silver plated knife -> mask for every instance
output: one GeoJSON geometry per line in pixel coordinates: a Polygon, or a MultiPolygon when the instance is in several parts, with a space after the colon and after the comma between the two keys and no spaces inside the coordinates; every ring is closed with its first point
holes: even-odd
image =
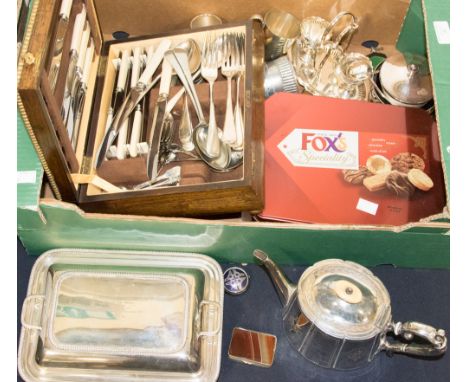
{"type": "Polygon", "coordinates": [[[70,49],[69,53],[70,57],[67,75],[65,94],[70,91],[75,71],[76,64],[78,60],[78,57],[81,40],[84,31],[84,27],[86,22],[86,7],[83,5],[82,11],[77,15],[75,19],[70,49]]]}
{"type": "MultiPolygon", "coordinates": [[[[130,48],[123,51],[116,90],[117,94],[116,99],[120,98],[122,99],[116,102],[122,103],[125,96],[128,91],[128,75],[131,62],[130,57],[130,48]]],[[[125,119],[121,125],[120,130],[118,135],[117,148],[117,158],[121,160],[125,158],[126,154],[126,150],[125,147],[127,135],[129,121],[125,119]]]]}
{"type": "Polygon", "coordinates": [[[88,44],[90,36],[90,27],[88,22],[86,22],[86,27],[82,35],[79,48],[77,57],[77,61],[75,65],[75,72],[73,76],[73,80],[69,89],[70,94],[69,95],[70,100],[69,111],[67,112],[66,123],[70,138],[72,137],[73,128],[76,119],[75,117],[77,113],[77,105],[76,101],[79,93],[80,85],[83,73],[83,68],[88,44]]]}
{"type": "Polygon", "coordinates": [[[77,110],[76,103],[77,97],[79,93],[82,81],[87,50],[89,44],[90,36],[90,26],[88,22],[86,22],[86,27],[84,31],[80,42],[80,46],[79,50],[77,64],[76,62],[75,72],[71,89],[71,95],[73,106],[74,106],[73,111],[75,116],[77,110]]]}
{"type": "Polygon", "coordinates": [[[83,70],[83,73],[79,90],[76,103],[78,105],[76,113],[72,137],[72,147],[76,150],[77,141],[81,120],[84,104],[86,94],[88,86],[89,75],[94,54],[94,42],[91,40],[90,46],[87,48],[83,70]]]}
{"type": "MultiPolygon", "coordinates": [[[[142,123],[142,115],[141,104],[139,104],[134,112],[131,131],[129,146],[129,153],[131,157],[136,157],[138,153],[137,152],[137,144],[140,138],[141,127],[142,123]]],[[[132,73],[131,76],[131,88],[133,88],[137,83],[139,75],[140,77],[141,61],[141,47],[137,46],[133,51],[132,73]]]]}
{"type": "Polygon", "coordinates": [[[57,24],[57,28],[55,34],[55,40],[52,52],[51,53],[51,62],[49,72],[49,81],[52,92],[54,92],[57,80],[60,67],[63,49],[63,45],[65,36],[68,28],[69,20],[70,13],[72,4],[72,0],[62,0],[61,7],[59,13],[59,19],[57,24]]]}
{"type": "Polygon", "coordinates": [[[68,114],[70,110],[71,100],[71,88],[74,76],[76,65],[77,60],[78,62],[78,57],[81,40],[84,31],[83,30],[86,20],[86,10],[84,4],[82,11],[77,15],[75,19],[70,50],[70,57],[69,64],[65,86],[64,93],[64,98],[62,108],[62,117],[64,122],[66,122],[68,118],[68,114]]]}
{"type": "Polygon", "coordinates": [[[116,114],[109,129],[105,135],[99,149],[95,165],[96,168],[100,167],[104,159],[109,148],[112,144],[118,134],[121,123],[127,119],[136,106],[144,96],[154,85],[157,81],[158,77],[151,81],[151,79],[163,59],[165,52],[171,47],[171,41],[168,39],[163,39],[158,46],[157,50],[155,51],[138,81],[136,86],[132,89],[117,113],[116,114]]]}
{"type": "Polygon", "coordinates": [[[172,75],[172,67],[168,61],[169,60],[164,59],[162,69],[161,79],[159,93],[150,132],[149,145],[149,151],[147,161],[147,174],[150,179],[156,179],[158,172],[158,168],[159,152],[161,137],[163,134],[163,121],[165,117],[172,75]]]}

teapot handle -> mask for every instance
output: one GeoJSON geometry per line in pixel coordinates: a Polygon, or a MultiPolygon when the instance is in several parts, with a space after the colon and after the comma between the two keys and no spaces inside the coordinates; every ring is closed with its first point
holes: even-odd
{"type": "Polygon", "coordinates": [[[322,34],[321,43],[322,44],[324,43],[327,37],[332,31],[338,23],[342,18],[348,16],[351,18],[351,23],[347,26],[351,25],[354,26],[353,29],[357,29],[357,23],[356,18],[352,13],[348,12],[344,11],[346,12],[341,12],[334,17],[329,24],[322,34]]]}
{"type": "MultiPolygon", "coordinates": [[[[346,50],[350,43],[353,34],[359,26],[355,23],[352,23],[343,29],[341,33],[337,37],[336,39],[327,50],[324,56],[318,65],[317,73],[314,79],[314,85],[318,82],[321,76],[322,70],[325,64],[330,57],[334,49],[338,49],[339,46],[341,46],[342,51],[346,50]],[[344,40],[345,44],[341,45],[344,40]]],[[[323,40],[322,45],[323,47],[323,40]]]]}
{"type": "Polygon", "coordinates": [[[427,344],[420,344],[397,342],[389,342],[385,336],[382,338],[381,349],[391,353],[404,353],[419,356],[434,357],[445,353],[447,346],[447,338],[444,330],[435,328],[426,324],[410,321],[405,323],[397,322],[392,322],[389,326],[388,331],[393,333],[397,336],[401,336],[407,341],[412,341],[416,336],[428,342],[427,344]]]}
{"type": "Polygon", "coordinates": [[[352,37],[354,33],[358,28],[358,24],[354,23],[352,23],[343,29],[341,33],[338,35],[334,44],[339,45],[341,46],[343,50],[345,50],[349,47],[352,37]]]}

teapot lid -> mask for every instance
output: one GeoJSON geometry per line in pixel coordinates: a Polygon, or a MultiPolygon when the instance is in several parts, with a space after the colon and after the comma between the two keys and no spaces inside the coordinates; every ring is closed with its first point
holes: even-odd
{"type": "Polygon", "coordinates": [[[321,330],[327,334],[337,338],[343,338],[357,340],[364,340],[374,337],[380,333],[384,332],[391,319],[390,297],[383,283],[366,268],[356,263],[337,259],[331,259],[318,262],[306,270],[299,280],[297,294],[302,313],[321,330]]]}
{"type": "Polygon", "coordinates": [[[397,101],[411,105],[421,105],[426,103],[432,99],[433,95],[431,77],[428,62],[426,58],[420,55],[407,53],[403,54],[398,52],[385,60],[381,66],[379,78],[383,90],[397,101]]]}

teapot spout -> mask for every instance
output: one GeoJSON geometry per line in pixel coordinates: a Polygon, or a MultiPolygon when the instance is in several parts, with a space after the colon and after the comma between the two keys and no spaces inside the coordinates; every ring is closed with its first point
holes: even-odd
{"type": "Polygon", "coordinates": [[[253,255],[267,270],[276,288],[283,306],[288,306],[292,300],[296,292],[297,286],[290,282],[290,281],[276,264],[276,263],[271,260],[266,253],[257,249],[253,251],[253,255]]]}

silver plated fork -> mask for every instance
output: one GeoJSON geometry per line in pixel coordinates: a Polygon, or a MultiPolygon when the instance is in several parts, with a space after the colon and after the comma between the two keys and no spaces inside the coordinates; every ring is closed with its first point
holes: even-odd
{"type": "Polygon", "coordinates": [[[240,87],[241,79],[245,72],[245,34],[237,34],[235,47],[236,51],[235,57],[236,79],[236,102],[234,112],[234,120],[236,131],[236,140],[233,146],[234,150],[242,150],[244,145],[244,114],[240,105],[240,87]]]}
{"type": "Polygon", "coordinates": [[[213,93],[214,83],[218,77],[217,50],[216,39],[212,33],[208,33],[205,37],[202,51],[201,72],[202,77],[209,83],[210,93],[210,111],[205,154],[211,158],[217,158],[220,154],[220,140],[218,134],[218,129],[216,121],[214,101],[213,93]]]}
{"type": "Polygon", "coordinates": [[[232,102],[232,95],[231,80],[237,73],[236,63],[237,61],[237,53],[235,47],[235,35],[232,33],[226,33],[223,37],[223,60],[221,68],[221,72],[227,79],[227,92],[226,109],[223,133],[223,141],[231,146],[235,146],[236,142],[236,130],[232,102]]]}

